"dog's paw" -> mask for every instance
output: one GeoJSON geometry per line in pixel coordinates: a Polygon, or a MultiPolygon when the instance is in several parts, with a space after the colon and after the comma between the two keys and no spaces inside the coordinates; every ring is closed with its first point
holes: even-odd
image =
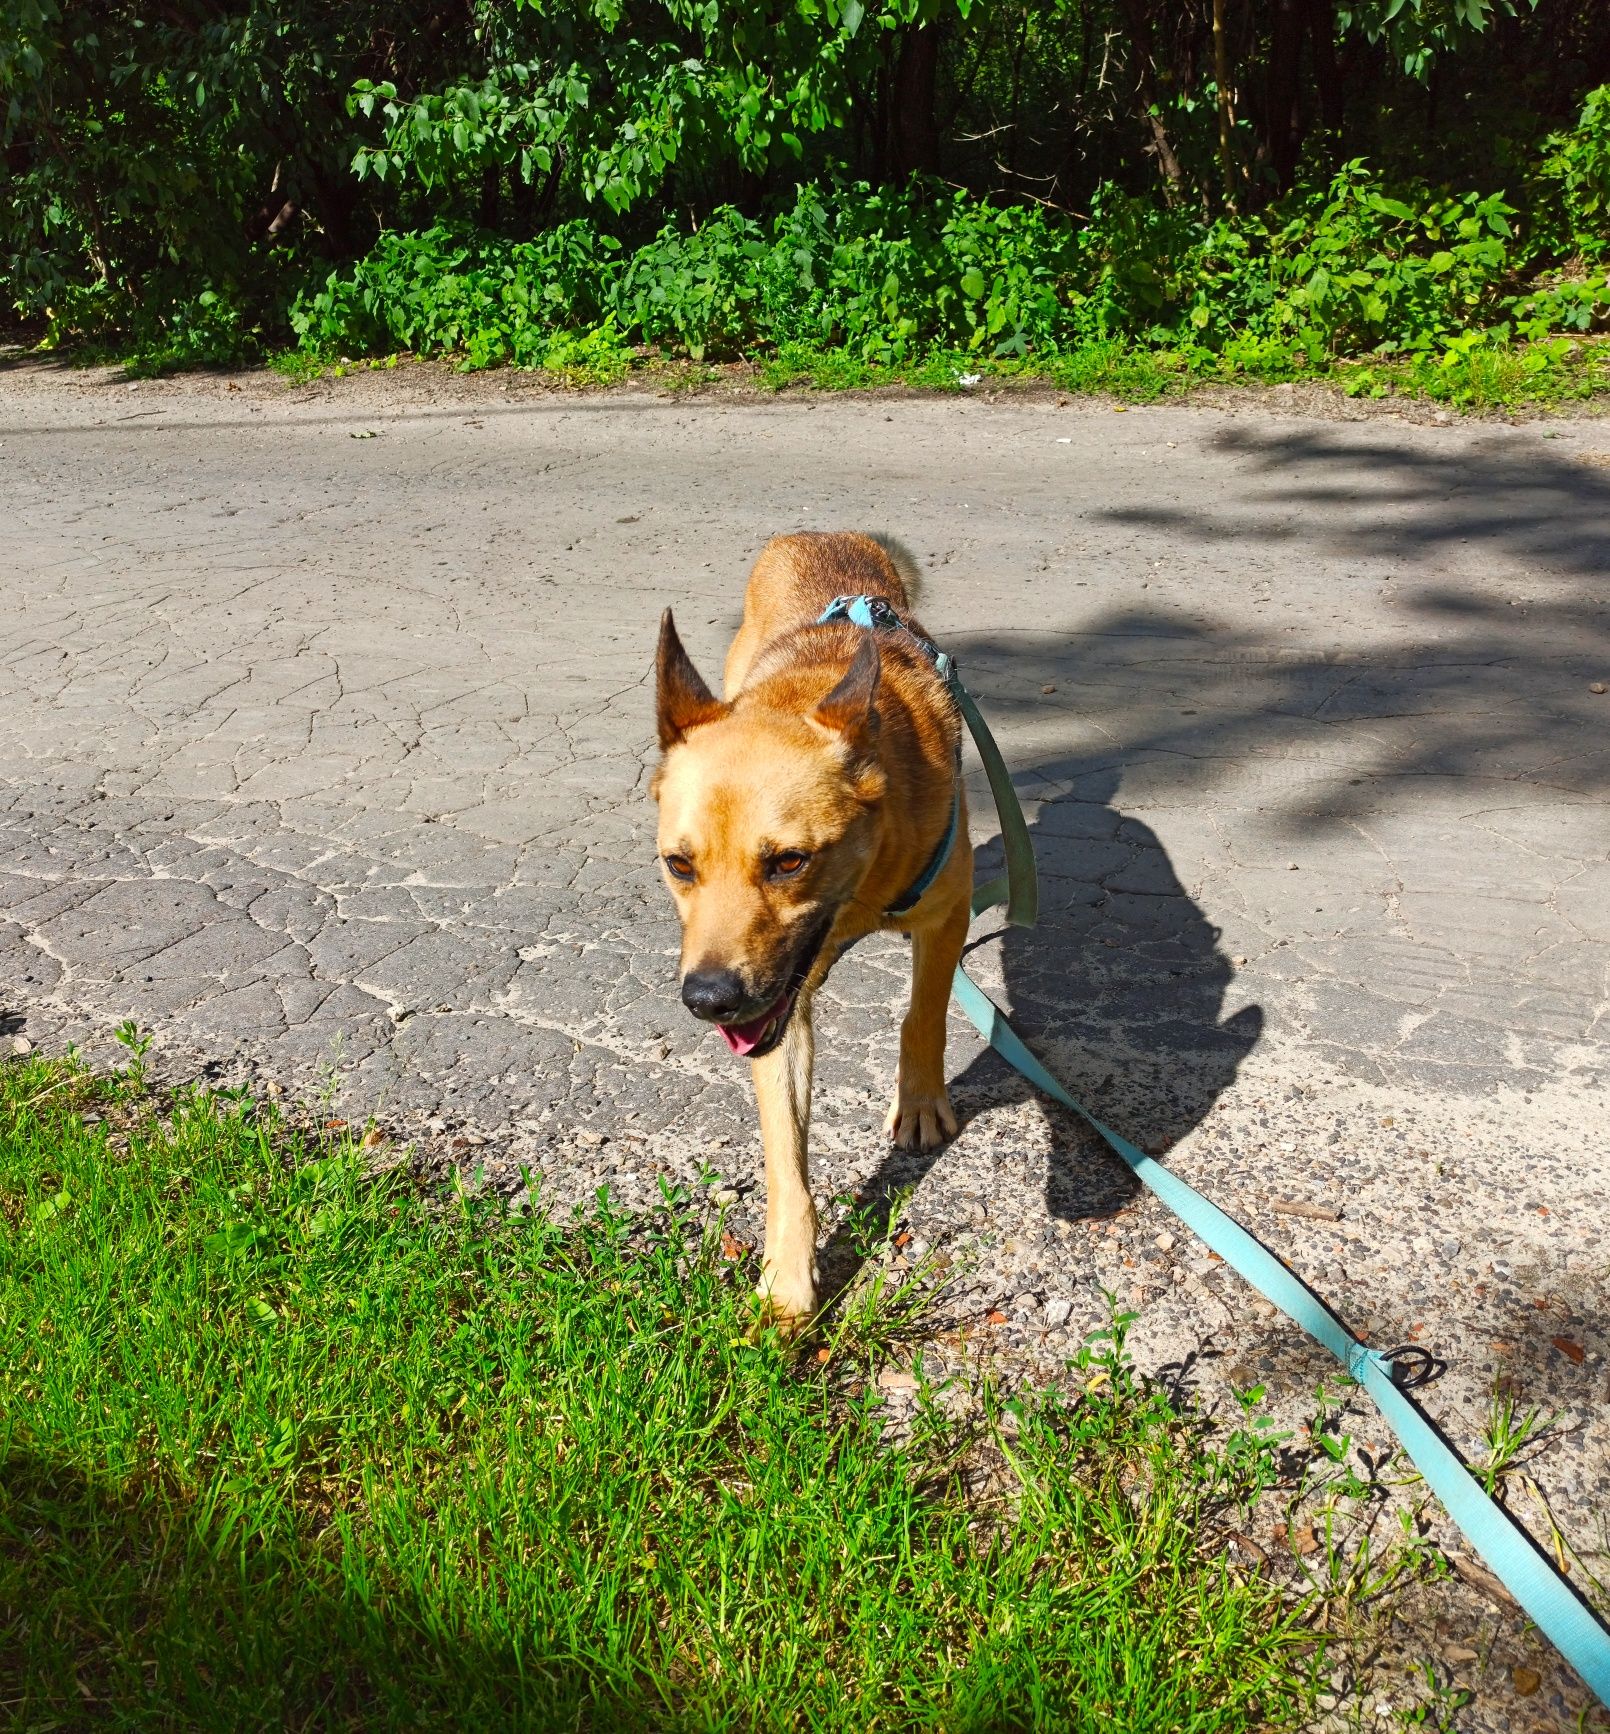
{"type": "Polygon", "coordinates": [[[755,1290],[758,1307],[756,1333],[775,1328],[787,1339],[802,1333],[811,1323],[817,1311],[817,1294],[814,1280],[787,1281],[778,1274],[766,1273],[755,1290]]]}
{"type": "Polygon", "coordinates": [[[932,1095],[908,1093],[902,1089],[897,1094],[886,1117],[885,1130],[896,1145],[903,1148],[935,1149],[958,1132],[958,1122],[944,1090],[932,1095]]]}

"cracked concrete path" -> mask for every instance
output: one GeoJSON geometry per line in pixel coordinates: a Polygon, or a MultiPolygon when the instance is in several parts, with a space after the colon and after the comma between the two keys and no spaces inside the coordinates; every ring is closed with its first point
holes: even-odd
{"type": "MultiPolygon", "coordinates": [[[[1042,401],[675,401],[637,392],[566,398],[502,375],[465,380],[424,369],[290,388],[265,375],[141,385],[26,366],[0,374],[4,619],[0,648],[0,940],[8,1031],[89,1045],[132,1016],[177,1055],[301,1076],[328,1064],[346,1109],[472,1152],[512,1185],[523,1163],[562,1199],[608,1184],[632,1200],[709,1162],[742,1194],[739,1225],[756,1220],[758,1163],[744,1075],[675,1002],[673,922],[651,862],[649,664],[659,609],[673,602],[695,660],[717,672],[750,559],[771,532],[797,527],[879,527],[907,541],[929,577],[923,618],[959,658],[1015,769],[1046,875],[1042,929],[980,945],[973,962],[1080,1093],[1270,1240],[1376,1342],[1415,1342],[1449,1364],[1426,1404],[1475,1455],[1493,1376],[1565,1418],[1532,1470],[1569,1540],[1603,1573],[1610,1477],[1604,1084],[1610,1053],[1610,682],[1610,422],[1433,425],[1042,401]]],[[[1002,1341],[1053,1362],[1100,1313],[1103,1284],[1141,1307],[1141,1351],[1190,1378],[1308,1388],[1326,1365],[1163,1218],[1073,1125],[1041,1109],[954,1018],[951,1065],[965,1132],[937,1162],[891,1159],[877,1133],[891,1076],[904,958],[897,944],[865,946],[835,972],[824,1008],[814,1170],[822,1200],[912,1184],[912,1246],[958,1260],[958,1316],[1005,1312],[1002,1341]]]]}

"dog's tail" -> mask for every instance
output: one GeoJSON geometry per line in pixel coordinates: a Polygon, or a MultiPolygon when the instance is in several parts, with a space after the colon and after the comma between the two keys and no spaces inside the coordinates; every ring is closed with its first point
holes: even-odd
{"type": "Polygon", "coordinates": [[[923,586],[923,579],[915,557],[905,545],[893,537],[882,532],[868,532],[868,538],[880,547],[893,567],[905,594],[889,598],[898,606],[913,611],[918,604],[923,586]]]}

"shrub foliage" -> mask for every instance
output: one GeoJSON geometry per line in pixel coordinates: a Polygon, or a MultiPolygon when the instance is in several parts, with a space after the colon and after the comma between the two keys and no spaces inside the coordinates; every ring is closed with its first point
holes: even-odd
{"type": "Polygon", "coordinates": [[[9,172],[0,211],[0,251],[10,305],[52,338],[113,342],[167,361],[232,359],[291,337],[312,353],[451,350],[475,364],[606,358],[643,343],[700,359],[811,346],[890,366],[939,350],[1009,363],[1115,341],[1240,366],[1384,353],[1430,356],[1509,339],[1591,332],[1610,306],[1610,85],[1610,10],[1588,0],[1027,0],[475,0],[458,9],[381,7],[373,0],[0,0],[0,138],[9,172]]]}

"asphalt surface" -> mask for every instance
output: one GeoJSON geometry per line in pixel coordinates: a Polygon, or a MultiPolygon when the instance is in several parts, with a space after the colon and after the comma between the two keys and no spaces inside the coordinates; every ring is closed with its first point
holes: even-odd
{"type": "MultiPolygon", "coordinates": [[[[932,400],[684,401],[636,391],[580,398],[422,369],[290,388],[268,375],[141,385],[27,365],[0,371],[0,1039],[101,1052],[124,1017],[150,1028],[170,1068],[279,1077],[438,1155],[569,1204],[606,1185],[632,1203],[712,1167],[737,1194],[736,1231],[758,1232],[760,1159],[744,1070],[675,1000],[675,925],[652,864],[650,660],[659,610],[672,603],[694,659],[715,677],[754,552],[782,528],[878,528],[907,542],[926,574],[923,620],[958,658],[1016,773],[1045,876],[1041,928],[980,943],[971,964],[1076,1092],[1269,1240],[1374,1343],[1414,1343],[1435,1360],[1425,1406],[1477,1458],[1492,1381],[1561,1416],[1529,1469],[1567,1541],[1602,1578],[1610,1548],[1610,1167],[1604,1100],[1610,1041],[1610,557],[1610,422],[1416,424],[1281,414],[1278,396],[1230,410],[932,400]]],[[[906,973],[894,941],[864,945],[834,972],[821,1010],[813,1175],[830,1227],[829,1278],[854,1269],[843,1204],[909,1186],[907,1255],[954,1260],[953,1319],[1028,1367],[1053,1368],[1103,1312],[1103,1286],[1137,1309],[1140,1360],[1208,1397],[1260,1381],[1294,1414],[1328,1364],[1163,1216],[1077,1127],[1041,1106],[953,1017],[950,1067],[963,1135],[936,1159],[892,1155],[880,1137],[906,973]]],[[[1563,1727],[1583,1693],[1496,1603],[1458,1587],[1436,1629],[1457,1654],[1488,1630],[1480,1726],[1563,1727]],[[1504,1698],[1504,1667],[1537,1668],[1538,1691],[1504,1698]]],[[[995,826],[978,778],[974,839],[987,865],[995,826]]],[[[1515,1511],[1544,1538],[1542,1508],[1517,1490],[1515,1511]]],[[[1359,1443],[1383,1447],[1385,1427],[1361,1412],[1359,1443]]]]}

